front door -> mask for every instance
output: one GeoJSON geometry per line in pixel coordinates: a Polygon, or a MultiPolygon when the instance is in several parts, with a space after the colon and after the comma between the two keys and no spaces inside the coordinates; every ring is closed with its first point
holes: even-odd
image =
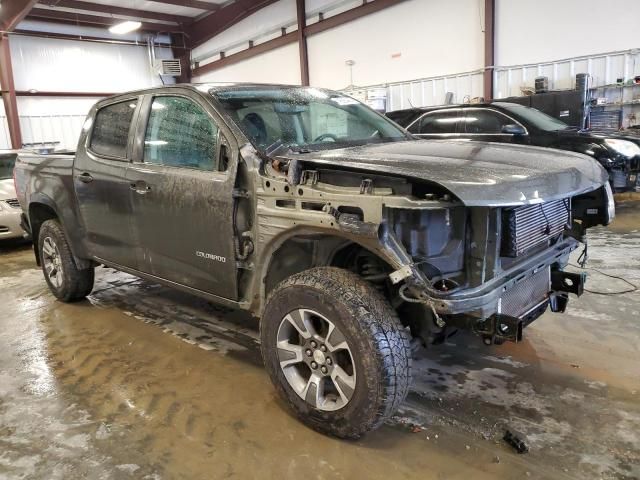
{"type": "Polygon", "coordinates": [[[229,299],[237,300],[236,265],[234,252],[232,214],[235,165],[227,166],[227,161],[220,161],[220,143],[222,136],[215,113],[204,101],[181,94],[149,96],[145,100],[137,135],[143,142],[137,148],[137,157],[129,168],[128,177],[133,213],[132,217],[136,239],[139,270],[166,280],[229,299]]]}
{"type": "Polygon", "coordinates": [[[420,138],[427,139],[456,139],[460,137],[460,133],[461,123],[464,119],[464,113],[459,109],[447,109],[428,112],[416,120],[408,127],[408,131],[420,138]]]}
{"type": "Polygon", "coordinates": [[[81,217],[90,254],[101,259],[131,268],[136,268],[137,260],[133,246],[133,234],[130,223],[131,209],[131,198],[127,174],[131,149],[130,134],[139,102],[138,96],[124,101],[120,99],[116,102],[99,106],[86,138],[85,149],[79,149],[74,163],[73,180],[81,217]]]}

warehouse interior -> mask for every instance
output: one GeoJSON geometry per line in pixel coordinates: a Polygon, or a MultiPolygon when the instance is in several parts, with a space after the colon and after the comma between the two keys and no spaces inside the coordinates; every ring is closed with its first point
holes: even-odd
{"type": "MultiPolygon", "coordinates": [[[[431,478],[640,479],[640,134],[640,2],[613,0],[604,6],[592,0],[53,0],[0,0],[0,375],[0,479],[142,478],[431,478]],[[331,407],[320,408],[297,390],[277,350],[282,372],[272,372],[262,319],[293,306],[311,311],[291,285],[313,268],[329,268],[334,292],[308,302],[341,305],[356,292],[373,291],[357,307],[380,319],[390,311],[405,347],[406,390],[392,408],[386,398],[398,379],[375,385],[367,370],[390,368],[380,353],[395,347],[371,347],[366,333],[354,333],[374,354],[361,358],[353,343],[338,356],[329,343],[335,323],[316,313],[330,327],[320,348],[291,320],[313,378],[316,367],[335,381],[331,407]],[[161,97],[194,99],[216,122],[214,171],[200,177],[170,164],[145,166],[149,153],[172,142],[191,146],[191,137],[149,135],[151,123],[173,104],[157,102],[161,97]],[[264,106],[272,100],[277,115],[306,118],[313,103],[331,101],[344,111],[359,111],[343,122],[323,103],[310,143],[289,144],[277,134],[264,106]],[[116,101],[131,106],[120,158],[98,156],[92,149],[100,114],[116,101]],[[543,303],[529,304],[512,311],[502,305],[528,296],[505,295],[525,275],[517,269],[566,244],[554,260],[540,259],[532,272],[548,271],[543,303]],[[66,265],[91,277],[88,291],[59,295],[49,267],[68,275],[66,265]],[[356,433],[342,434],[366,396],[379,398],[384,412],[356,433]],[[545,246],[518,246],[518,212],[538,216],[545,246]],[[448,297],[471,285],[485,296],[472,313],[444,309],[448,297]],[[109,258],[109,247],[117,244],[151,265],[148,271],[109,258]],[[354,121],[376,124],[375,134],[347,143],[354,121]],[[484,112],[507,119],[493,131],[472,130],[484,112]],[[411,294],[413,274],[438,290],[434,297],[411,294]],[[480,328],[490,297],[498,302],[491,332],[480,328]],[[429,201],[445,207],[446,217],[414,214],[429,201]],[[335,274],[339,267],[363,281],[351,291],[335,274]],[[351,379],[354,393],[344,396],[334,361],[351,379]],[[86,216],[101,217],[112,232],[93,233],[86,216]],[[158,203],[135,219],[136,197],[158,203]],[[233,120],[254,98],[261,94],[262,106],[233,120]],[[101,175],[82,173],[92,161],[107,165],[101,175]],[[504,269],[503,293],[486,294],[504,269]],[[443,261],[466,249],[455,272],[443,261]],[[406,316],[435,322],[428,331],[406,316]],[[513,235],[514,251],[505,255],[506,235],[513,235]],[[485,224],[464,208],[487,213],[485,224]],[[211,246],[227,233],[226,250],[211,246]],[[145,241],[165,247],[162,259],[145,241]],[[179,180],[156,180],[174,169],[179,180]],[[448,241],[435,260],[428,252],[448,241]],[[162,185],[173,192],[164,198],[155,190],[162,185]],[[146,172],[146,183],[132,178],[136,172],[146,172]],[[398,137],[386,144],[383,131],[398,137]],[[488,258],[491,244],[500,258],[488,258]],[[128,243],[115,237],[127,230],[128,243]],[[185,261],[177,251],[190,248],[185,261]],[[434,117],[438,130],[426,125],[434,117]]],[[[110,138],[118,135],[115,115],[102,127],[110,138]]],[[[274,336],[281,343],[286,316],[274,336]]],[[[181,110],[186,125],[193,113],[181,110]]]]}

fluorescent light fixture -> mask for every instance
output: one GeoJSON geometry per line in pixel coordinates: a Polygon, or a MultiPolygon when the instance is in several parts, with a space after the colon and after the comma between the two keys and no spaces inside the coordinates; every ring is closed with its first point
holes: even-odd
{"type": "Polygon", "coordinates": [[[129,33],[138,29],[141,27],[141,22],[135,21],[124,21],[114,25],[109,28],[109,32],[116,34],[124,34],[129,33]]]}

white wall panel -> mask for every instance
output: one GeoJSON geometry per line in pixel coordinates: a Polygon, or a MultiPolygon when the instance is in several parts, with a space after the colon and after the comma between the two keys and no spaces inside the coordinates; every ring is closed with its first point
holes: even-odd
{"type": "Polygon", "coordinates": [[[515,65],[544,62],[552,60],[624,50],[639,46],[638,33],[638,23],[640,19],[640,0],[611,0],[599,3],[580,0],[496,0],[496,65],[515,65]]]}
{"type": "Polygon", "coordinates": [[[311,83],[316,86],[341,89],[350,84],[350,72],[345,60],[354,60],[353,73],[353,84],[361,86],[393,82],[475,70],[483,66],[482,0],[409,0],[333,29],[308,37],[308,46],[311,83]]]}
{"type": "MultiPolygon", "coordinates": [[[[160,77],[152,70],[146,45],[138,46],[53,39],[24,36],[12,36],[10,41],[15,87],[19,91],[35,90],[40,91],[98,92],[115,93],[161,85],[160,77]]],[[[56,97],[18,97],[18,107],[23,143],[41,143],[58,142],[62,147],[74,149],[86,114],[98,98],[56,97]]],[[[0,118],[0,148],[9,148],[5,118],[0,118]]],[[[170,48],[156,48],[156,58],[173,58],[170,48]]],[[[168,77],[165,81],[173,82],[168,77]]]]}
{"type": "Polygon", "coordinates": [[[194,82],[258,82],[292,84],[300,84],[300,77],[298,43],[288,45],[261,55],[214,71],[194,78],[194,82]]]}
{"type": "MultiPolygon", "coordinates": [[[[355,85],[372,85],[474,70],[483,65],[482,0],[409,0],[334,29],[308,37],[310,76],[312,85],[341,89],[350,84],[350,71],[345,61],[350,59],[356,62],[353,68],[353,80],[355,85]]],[[[259,43],[280,34],[280,27],[289,27],[288,32],[295,29],[296,14],[294,0],[282,0],[250,16],[194,50],[193,56],[202,65],[218,59],[217,53],[223,49],[227,55],[246,48],[249,40],[259,43]]],[[[271,77],[273,72],[262,72],[264,67],[272,69],[270,61],[276,58],[277,77],[286,76],[288,83],[299,82],[297,46],[285,47],[290,56],[264,54],[226,68],[222,77],[226,80],[233,78],[236,74],[258,80],[265,74],[271,77]],[[281,69],[290,69],[296,74],[288,74],[281,69]]],[[[361,0],[307,0],[308,24],[317,23],[319,11],[327,18],[362,4],[361,0]]],[[[214,73],[201,76],[202,80],[219,79],[220,75],[214,73]]]]}
{"type": "Polygon", "coordinates": [[[21,36],[13,36],[10,41],[15,86],[17,90],[62,91],[118,92],[154,86],[160,83],[158,76],[152,73],[146,47],[124,45],[95,43],[21,36]]]}

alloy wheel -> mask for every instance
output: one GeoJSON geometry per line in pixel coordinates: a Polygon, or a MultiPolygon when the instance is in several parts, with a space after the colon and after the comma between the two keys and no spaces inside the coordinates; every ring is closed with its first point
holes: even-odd
{"type": "Polygon", "coordinates": [[[333,411],[343,408],[353,396],[356,384],[356,372],[352,353],[344,335],[332,321],[315,311],[307,309],[297,309],[287,314],[280,323],[277,336],[277,347],[279,363],[283,373],[289,384],[297,395],[315,408],[325,411],[333,411]]]}
{"type": "Polygon", "coordinates": [[[43,241],[43,245],[42,249],[43,253],[43,261],[46,275],[53,286],[58,289],[62,286],[63,280],[63,273],[61,256],[57,245],[51,237],[46,237],[43,241]]]}

